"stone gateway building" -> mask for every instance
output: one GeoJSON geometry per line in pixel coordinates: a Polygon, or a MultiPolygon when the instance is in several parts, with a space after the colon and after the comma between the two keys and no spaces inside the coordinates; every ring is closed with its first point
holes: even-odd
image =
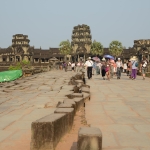
{"type": "Polygon", "coordinates": [[[77,62],[80,58],[83,58],[85,61],[85,59],[90,52],[92,42],[92,38],[90,28],[89,26],[82,24],[84,25],[79,25],[74,27],[72,34],[72,41],[71,43],[73,51],[72,54],[74,57],[77,62]]]}
{"type": "MultiPolygon", "coordinates": [[[[33,67],[48,67],[51,65],[51,61],[53,58],[58,60],[58,62],[60,62],[64,60],[64,55],[60,53],[59,48],[48,48],[50,49],[35,48],[34,46],[30,46],[30,41],[27,35],[19,34],[15,34],[17,35],[13,35],[12,44],[12,45],[7,48],[0,48],[0,71],[3,71],[8,70],[9,66],[12,65],[16,64],[17,62],[21,62],[22,60],[29,61],[33,67]]],[[[84,25],[79,25],[74,27],[72,33],[72,39],[71,44],[72,48],[72,52],[67,58],[68,61],[78,61],[81,59],[85,61],[89,56],[93,56],[90,54],[91,50],[92,39],[90,27],[88,25],[82,24],[84,25]]],[[[121,55],[122,60],[126,60],[130,59],[131,56],[135,55],[139,57],[139,61],[143,57],[141,56],[146,55],[149,61],[150,49],[150,40],[135,40],[134,43],[133,48],[125,49],[124,49],[122,54],[121,55]]],[[[104,55],[109,54],[109,50],[108,48],[104,48],[104,55]]]]}

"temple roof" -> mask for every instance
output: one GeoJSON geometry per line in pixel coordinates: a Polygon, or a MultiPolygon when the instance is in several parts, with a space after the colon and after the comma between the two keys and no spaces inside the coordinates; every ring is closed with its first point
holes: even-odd
{"type": "Polygon", "coordinates": [[[10,48],[0,48],[0,54],[11,53],[12,53],[12,48],[8,47],[10,48]]]}

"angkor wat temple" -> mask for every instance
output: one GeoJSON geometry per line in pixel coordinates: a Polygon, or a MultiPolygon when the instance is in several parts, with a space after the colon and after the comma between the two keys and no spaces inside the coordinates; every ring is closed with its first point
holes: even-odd
{"type": "MultiPolygon", "coordinates": [[[[17,35],[13,35],[12,44],[12,45],[7,48],[0,48],[0,71],[2,71],[7,70],[9,66],[17,62],[24,60],[30,61],[30,63],[34,66],[49,66],[50,59],[54,57],[58,59],[59,61],[63,61],[64,59],[64,55],[60,53],[59,48],[52,48],[46,49],[36,48],[32,46],[29,45],[30,40],[29,40],[27,35],[19,34],[15,34],[17,35]]],[[[68,54],[67,60],[73,61],[77,61],[81,58],[84,60],[92,54],[90,52],[92,41],[91,31],[89,26],[82,24],[84,25],[79,25],[74,27],[72,33],[72,39],[71,43],[72,47],[72,52],[69,56],[68,54]]],[[[150,45],[150,40],[135,40],[132,48],[124,49],[120,57],[124,60],[128,60],[131,56],[135,55],[139,57],[140,61],[141,60],[143,55],[146,55],[149,61],[150,45]]],[[[104,54],[109,54],[109,50],[108,48],[104,48],[104,54]]]]}

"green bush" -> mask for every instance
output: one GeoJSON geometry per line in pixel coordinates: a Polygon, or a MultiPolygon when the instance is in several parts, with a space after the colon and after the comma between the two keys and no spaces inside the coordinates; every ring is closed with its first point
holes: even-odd
{"type": "Polygon", "coordinates": [[[22,63],[24,65],[30,65],[30,61],[23,60],[22,63]]]}
{"type": "Polygon", "coordinates": [[[22,62],[18,62],[18,63],[14,65],[10,65],[9,69],[7,70],[18,70],[22,69],[23,66],[28,66],[26,67],[31,68],[30,63],[30,61],[23,60],[22,62]]]}

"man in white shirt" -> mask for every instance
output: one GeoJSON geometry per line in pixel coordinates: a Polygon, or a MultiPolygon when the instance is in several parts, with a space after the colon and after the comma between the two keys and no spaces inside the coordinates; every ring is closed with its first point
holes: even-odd
{"type": "Polygon", "coordinates": [[[93,62],[91,59],[91,57],[89,57],[85,64],[85,65],[87,69],[87,75],[88,79],[91,79],[92,78],[92,74],[93,62]]]}
{"type": "Polygon", "coordinates": [[[119,57],[117,63],[116,61],[117,73],[117,79],[120,79],[121,75],[121,71],[122,63],[119,57]]]}

